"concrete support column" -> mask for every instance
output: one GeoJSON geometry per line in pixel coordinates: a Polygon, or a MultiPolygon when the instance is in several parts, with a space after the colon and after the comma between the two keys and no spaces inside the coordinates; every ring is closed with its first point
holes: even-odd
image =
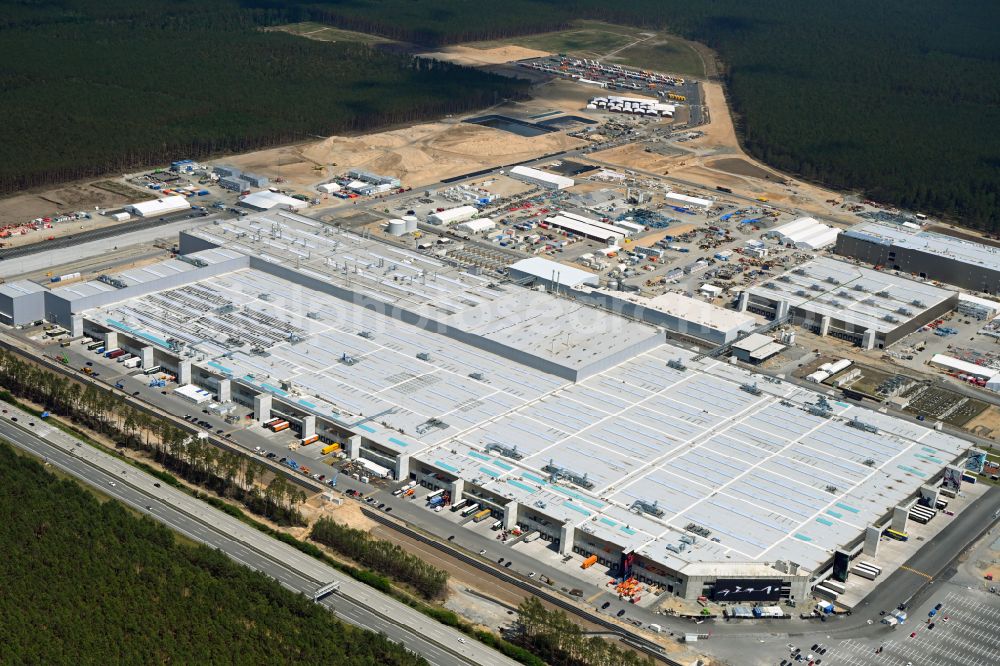
{"type": "Polygon", "coordinates": [[[869,329],[864,332],[862,339],[862,348],[866,350],[870,350],[874,349],[876,341],[876,333],[873,329],[869,329]]]}
{"type": "Polygon", "coordinates": [[[227,379],[220,379],[218,383],[218,395],[217,400],[221,403],[227,403],[231,401],[231,380],[227,379]]]}
{"type": "Polygon", "coordinates": [[[118,347],[118,333],[115,331],[109,331],[104,333],[104,343],[105,351],[109,351],[118,347]]]}
{"type": "Polygon", "coordinates": [[[78,338],[83,336],[83,317],[80,315],[72,315],[70,322],[70,335],[74,338],[78,338]]]}
{"type": "Polygon", "coordinates": [[[140,367],[144,370],[148,369],[154,366],[154,349],[150,346],[145,346],[140,349],[140,367]]]}
{"type": "Polygon", "coordinates": [[[907,524],[909,510],[909,506],[898,506],[893,509],[891,528],[896,531],[905,533],[907,524]]]}
{"type": "Polygon", "coordinates": [[[575,526],[569,522],[565,522],[560,531],[560,536],[559,553],[562,555],[572,554],[575,541],[575,526]]]}
{"type": "Polygon", "coordinates": [[[749,291],[743,291],[740,295],[738,301],[738,311],[742,312],[746,312],[749,302],[749,291]]]}
{"type": "Polygon", "coordinates": [[[775,313],[776,311],[775,318],[780,319],[784,317],[788,314],[790,306],[788,301],[782,300],[777,303],[775,313]]]}
{"type": "Polygon", "coordinates": [[[271,419],[272,396],[269,394],[259,394],[254,397],[254,414],[258,423],[262,424],[271,419]]]}
{"type": "Polygon", "coordinates": [[[183,360],[178,362],[177,383],[181,386],[192,383],[192,362],[183,360]]]}
{"type": "Polygon", "coordinates": [[[451,483],[451,500],[453,504],[456,503],[462,499],[462,495],[464,491],[464,479],[458,478],[451,483]]]}
{"type": "Polygon", "coordinates": [[[920,487],[920,494],[924,504],[929,508],[933,510],[936,509],[937,499],[938,501],[939,491],[937,487],[929,485],[925,485],[920,487]]]}
{"type": "Polygon", "coordinates": [[[820,321],[819,334],[821,337],[825,337],[828,335],[831,322],[831,317],[827,315],[822,317],[820,321]]]}
{"type": "Polygon", "coordinates": [[[407,454],[399,454],[396,459],[396,468],[395,472],[396,476],[396,480],[403,480],[409,476],[410,456],[407,454]]]}
{"type": "Polygon", "coordinates": [[[301,438],[304,439],[311,437],[316,434],[316,416],[311,414],[303,417],[301,425],[301,438]]]}
{"type": "Polygon", "coordinates": [[[351,435],[347,441],[347,452],[349,459],[354,460],[358,459],[360,457],[361,441],[361,435],[351,435]]]}
{"type": "Polygon", "coordinates": [[[504,530],[512,530],[517,525],[518,509],[518,502],[514,501],[509,501],[504,507],[502,523],[504,530]]]}
{"type": "Polygon", "coordinates": [[[877,527],[873,526],[866,527],[864,542],[862,552],[864,555],[873,558],[877,556],[878,548],[880,541],[881,532],[877,527]]]}

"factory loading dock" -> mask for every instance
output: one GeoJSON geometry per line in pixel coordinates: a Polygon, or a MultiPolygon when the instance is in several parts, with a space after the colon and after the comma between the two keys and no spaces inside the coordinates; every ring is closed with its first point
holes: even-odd
{"type": "Polygon", "coordinates": [[[815,392],[787,383],[759,382],[757,392],[744,388],[755,379],[747,371],[666,343],[659,329],[564,298],[460,271],[425,255],[357,236],[293,213],[268,213],[198,228],[181,236],[179,259],[38,295],[49,314],[65,326],[133,352],[152,354],[152,362],[219,397],[251,407],[261,423],[280,417],[305,438],[344,443],[345,454],[401,479],[410,478],[481,505],[507,526],[522,525],[562,552],[596,556],[611,573],[629,573],[692,600],[704,594],[720,579],[781,579],[783,595],[804,600],[812,576],[828,566],[834,553],[935,477],[968,447],[964,441],[910,422],[821,399],[815,392]],[[870,429],[850,424],[859,415],[870,429]]]}

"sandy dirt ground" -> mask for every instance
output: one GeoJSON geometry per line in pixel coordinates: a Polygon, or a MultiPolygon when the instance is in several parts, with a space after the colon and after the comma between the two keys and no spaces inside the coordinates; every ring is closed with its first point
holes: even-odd
{"type": "Polygon", "coordinates": [[[969,431],[982,437],[995,440],[1000,433],[1000,409],[994,406],[991,406],[965,424],[964,428],[969,431]]]}
{"type": "Polygon", "coordinates": [[[130,203],[130,198],[84,183],[76,183],[36,193],[21,194],[0,200],[0,227],[10,227],[11,236],[0,240],[7,248],[42,241],[50,236],[58,237],[87,229],[93,229],[117,224],[114,220],[96,215],[94,207],[115,208],[130,203]],[[18,229],[13,228],[29,223],[36,218],[77,211],[91,212],[91,220],[69,221],[58,224],[49,229],[41,228],[35,230],[25,227],[18,229]]]}
{"type": "Polygon", "coordinates": [[[503,64],[508,62],[531,58],[549,56],[548,52],[511,45],[483,49],[458,45],[446,47],[438,51],[418,54],[422,57],[451,62],[458,64],[477,66],[503,64]]]}
{"type": "Polygon", "coordinates": [[[398,177],[408,186],[417,187],[434,183],[446,178],[485,168],[532,158],[548,153],[584,145],[583,141],[571,138],[561,133],[552,133],[535,137],[522,137],[503,131],[481,126],[455,122],[439,122],[423,124],[359,137],[336,136],[313,143],[250,153],[227,160],[235,166],[246,170],[284,178],[289,185],[308,188],[350,168],[362,168],[376,173],[398,177]],[[324,169],[314,169],[318,164],[324,169]]]}

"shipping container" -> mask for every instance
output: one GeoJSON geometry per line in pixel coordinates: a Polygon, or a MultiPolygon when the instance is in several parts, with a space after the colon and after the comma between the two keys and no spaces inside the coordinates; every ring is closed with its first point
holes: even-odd
{"type": "Polygon", "coordinates": [[[140,364],[142,360],[137,357],[133,357],[123,362],[123,366],[126,368],[131,369],[137,368],[140,364]]]}
{"type": "Polygon", "coordinates": [[[321,449],[321,454],[326,455],[339,450],[340,446],[338,443],[333,443],[326,446],[321,449]]]}
{"type": "Polygon", "coordinates": [[[444,489],[439,489],[430,493],[426,496],[426,500],[429,501],[440,496],[444,495],[444,489]]]}
{"type": "Polygon", "coordinates": [[[154,366],[146,370],[144,370],[144,374],[149,375],[157,373],[161,371],[162,370],[161,366],[154,366]]]}
{"type": "Polygon", "coordinates": [[[287,421],[282,420],[270,427],[273,432],[280,432],[289,428],[291,424],[287,421]]]}
{"type": "Polygon", "coordinates": [[[860,567],[856,565],[856,566],[851,569],[851,573],[853,574],[872,581],[876,580],[877,574],[870,570],[865,568],[860,567]]]}
{"type": "Polygon", "coordinates": [[[309,445],[318,441],[320,437],[317,435],[313,435],[302,439],[300,444],[303,446],[309,445]]]}
{"type": "Polygon", "coordinates": [[[491,513],[490,509],[484,509],[475,514],[473,518],[474,522],[478,523],[490,517],[491,513]]]}
{"type": "Polygon", "coordinates": [[[472,503],[471,505],[462,510],[460,515],[464,518],[469,516],[476,512],[480,508],[478,503],[472,503]]]}
{"type": "Polygon", "coordinates": [[[598,558],[597,555],[591,555],[585,559],[581,564],[581,569],[587,569],[597,562],[598,558]]]}
{"type": "Polygon", "coordinates": [[[461,510],[467,506],[471,501],[467,499],[463,499],[455,503],[451,508],[451,512],[457,512],[461,510]]]}

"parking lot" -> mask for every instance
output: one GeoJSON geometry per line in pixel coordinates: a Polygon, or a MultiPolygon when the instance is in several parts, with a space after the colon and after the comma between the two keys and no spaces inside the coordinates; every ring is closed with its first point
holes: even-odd
{"type": "Polygon", "coordinates": [[[840,642],[822,663],[832,666],[846,665],[853,666],[883,665],[890,666],[987,666],[997,663],[997,650],[1000,645],[1000,602],[996,595],[972,590],[954,590],[938,601],[942,606],[933,618],[927,618],[927,613],[915,612],[907,623],[893,631],[891,639],[880,643],[853,639],[840,642]],[[883,651],[877,652],[880,645],[883,651]]]}

